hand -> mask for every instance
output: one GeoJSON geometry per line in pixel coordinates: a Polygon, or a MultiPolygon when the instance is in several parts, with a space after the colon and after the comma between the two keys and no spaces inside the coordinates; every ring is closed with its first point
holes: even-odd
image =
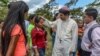
{"type": "Polygon", "coordinates": [[[30,53],[30,50],[32,49],[28,49],[27,51],[27,55],[31,54],[30,53]]]}
{"type": "Polygon", "coordinates": [[[45,41],[45,45],[47,45],[47,41],[45,41]]]}
{"type": "Polygon", "coordinates": [[[44,19],[46,19],[42,16],[39,16],[44,19]]]}
{"type": "Polygon", "coordinates": [[[27,43],[26,48],[28,51],[29,49],[29,45],[27,43]]]}
{"type": "Polygon", "coordinates": [[[0,56],[2,56],[2,53],[0,53],[0,56]]]}
{"type": "Polygon", "coordinates": [[[36,53],[35,56],[39,56],[39,53],[36,53]]]}
{"type": "Polygon", "coordinates": [[[56,32],[56,29],[54,28],[51,29],[53,30],[51,31],[56,32]]]}
{"type": "Polygon", "coordinates": [[[72,52],[73,53],[71,48],[69,51],[69,56],[72,56],[72,52]]]}
{"type": "Polygon", "coordinates": [[[39,56],[39,52],[37,48],[34,48],[35,56],[39,56]]]}
{"type": "Polygon", "coordinates": [[[74,56],[75,52],[71,52],[70,51],[69,56],[74,56]]]}
{"type": "Polygon", "coordinates": [[[78,34],[80,38],[81,37],[83,36],[83,33],[80,33],[78,34]]]}
{"type": "Polygon", "coordinates": [[[45,48],[48,48],[48,45],[46,40],[45,43],[45,48]]]}
{"type": "Polygon", "coordinates": [[[92,45],[91,43],[89,46],[89,50],[92,46],[92,45]]]}
{"type": "Polygon", "coordinates": [[[70,51],[69,56],[72,56],[72,53],[70,51]]]}

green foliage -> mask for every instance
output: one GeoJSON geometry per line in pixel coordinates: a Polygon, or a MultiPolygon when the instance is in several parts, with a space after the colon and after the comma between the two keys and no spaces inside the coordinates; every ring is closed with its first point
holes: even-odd
{"type": "Polygon", "coordinates": [[[42,8],[38,8],[35,12],[36,15],[38,15],[46,17],[47,19],[51,19],[52,17],[52,12],[51,11],[52,9],[49,4],[45,4],[42,8]]]}
{"type": "Polygon", "coordinates": [[[87,7],[99,6],[100,6],[100,1],[99,0],[95,0],[94,2],[87,5],[87,7]]]}
{"type": "Polygon", "coordinates": [[[7,13],[7,6],[8,0],[0,0],[0,20],[4,20],[5,17],[7,13]]]}
{"type": "Polygon", "coordinates": [[[0,0],[0,6],[7,6],[9,0],[0,0]]]}
{"type": "Polygon", "coordinates": [[[65,6],[70,7],[73,5],[74,5],[79,1],[77,0],[70,0],[69,2],[65,4],[65,6]]]}
{"type": "Polygon", "coordinates": [[[0,20],[4,20],[5,17],[7,13],[7,7],[2,7],[4,8],[0,9],[0,20]]]}
{"type": "Polygon", "coordinates": [[[98,16],[96,20],[100,25],[100,16],[98,16]]]}
{"type": "Polygon", "coordinates": [[[75,10],[75,8],[71,10],[71,15],[75,15],[76,17],[76,15],[80,16],[84,15],[82,13],[82,7],[77,8],[75,10]]]}

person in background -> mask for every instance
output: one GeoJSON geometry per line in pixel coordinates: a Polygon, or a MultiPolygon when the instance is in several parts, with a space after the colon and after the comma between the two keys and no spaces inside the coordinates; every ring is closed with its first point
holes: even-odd
{"type": "MultiPolygon", "coordinates": [[[[54,28],[51,28],[51,32],[52,40],[52,46],[54,46],[55,39],[56,35],[56,27],[52,27],[54,28]]],[[[59,13],[56,13],[53,19],[54,22],[56,20],[59,19],[59,13]]]]}
{"type": "Polygon", "coordinates": [[[27,30],[28,32],[28,40],[29,52],[29,56],[33,56],[34,51],[33,53],[32,49],[32,39],[31,34],[32,30],[34,27],[34,20],[36,16],[35,14],[31,14],[28,19],[29,21],[29,25],[27,30]]]}
{"type": "Polygon", "coordinates": [[[27,31],[29,25],[29,21],[25,19],[24,22],[25,20],[25,26],[27,31]]]}
{"type": "Polygon", "coordinates": [[[31,33],[32,39],[33,48],[35,52],[35,56],[45,56],[45,50],[47,41],[46,36],[47,38],[47,34],[44,28],[43,27],[44,19],[40,17],[35,17],[34,23],[35,21],[35,27],[32,31],[31,33]]]}
{"type": "Polygon", "coordinates": [[[78,47],[77,45],[78,52],[78,56],[82,56],[82,52],[83,50],[81,48],[81,43],[84,31],[84,22],[81,20],[79,20],[78,23],[78,45],[77,43],[78,47]]]}
{"type": "Polygon", "coordinates": [[[27,15],[29,9],[26,3],[22,1],[16,1],[18,2],[13,2],[8,5],[9,11],[8,9],[8,14],[5,20],[4,24],[2,28],[1,38],[2,40],[2,56],[25,56],[26,54],[26,50],[27,38],[26,34],[25,23],[24,19],[25,15],[27,15]]]}
{"type": "Polygon", "coordinates": [[[82,56],[100,56],[100,26],[96,21],[98,14],[98,13],[97,9],[93,8],[87,8],[85,11],[84,21],[85,25],[84,27],[85,29],[84,34],[82,38],[82,42],[81,46],[84,51],[83,53],[84,55],[82,56]],[[94,26],[99,25],[97,27],[94,26]],[[95,27],[94,29],[91,27],[95,27]],[[93,29],[92,31],[90,30],[93,29]],[[90,33],[90,31],[91,31],[91,32],[90,33]]]}

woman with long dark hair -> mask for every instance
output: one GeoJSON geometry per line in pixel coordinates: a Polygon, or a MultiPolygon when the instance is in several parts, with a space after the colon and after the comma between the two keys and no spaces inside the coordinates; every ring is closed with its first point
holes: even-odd
{"type": "Polygon", "coordinates": [[[1,34],[2,38],[2,56],[25,56],[26,54],[26,46],[27,40],[26,36],[25,25],[24,18],[27,13],[29,8],[28,7],[25,2],[21,1],[16,1],[18,2],[13,2],[9,4],[8,8],[9,8],[8,14],[4,23],[4,25],[2,29],[2,36],[1,34]]]}

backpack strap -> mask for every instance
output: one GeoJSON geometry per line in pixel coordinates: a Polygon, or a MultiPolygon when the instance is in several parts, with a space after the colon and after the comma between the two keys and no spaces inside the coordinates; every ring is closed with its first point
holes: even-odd
{"type": "Polygon", "coordinates": [[[88,38],[91,43],[92,41],[92,40],[91,36],[92,32],[96,27],[100,27],[100,25],[98,24],[93,25],[89,30],[88,33],[88,38]]]}

